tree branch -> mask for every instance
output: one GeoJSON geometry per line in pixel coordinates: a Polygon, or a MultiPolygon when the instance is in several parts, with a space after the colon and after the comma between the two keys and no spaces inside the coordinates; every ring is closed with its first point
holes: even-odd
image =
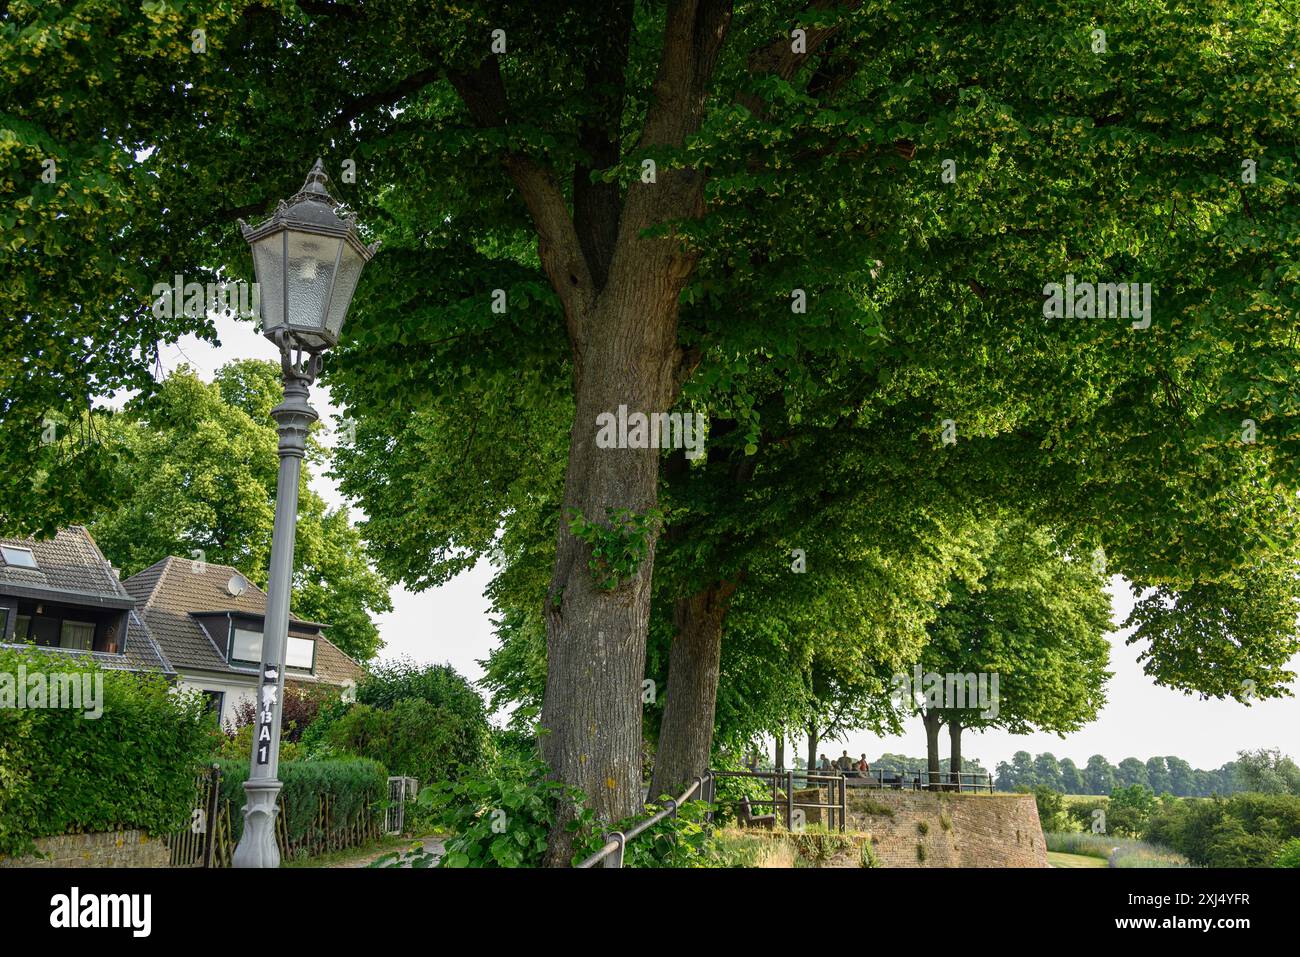
{"type": "MultiPolygon", "coordinates": [[[[502,165],[519,190],[537,230],[539,258],[564,307],[567,327],[576,362],[580,367],[585,335],[580,318],[588,311],[595,294],[591,272],[565,199],[554,172],[533,158],[510,149],[502,158],[502,165]]],[[[509,126],[508,102],[497,59],[490,56],[471,72],[451,74],[450,79],[477,126],[484,130],[509,126]]]]}

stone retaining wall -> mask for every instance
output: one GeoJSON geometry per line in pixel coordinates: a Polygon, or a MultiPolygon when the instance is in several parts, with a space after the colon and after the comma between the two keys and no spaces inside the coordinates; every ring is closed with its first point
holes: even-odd
{"type": "Polygon", "coordinates": [[[1033,795],[939,792],[880,789],[851,789],[847,794],[849,829],[869,833],[879,865],[889,867],[1048,867],[1046,848],[1033,795]]]}
{"type": "Polygon", "coordinates": [[[169,863],[169,852],[161,841],[136,830],[51,836],[34,840],[40,854],[14,858],[0,858],[0,868],[35,867],[56,868],[109,867],[166,867],[169,863]]]}

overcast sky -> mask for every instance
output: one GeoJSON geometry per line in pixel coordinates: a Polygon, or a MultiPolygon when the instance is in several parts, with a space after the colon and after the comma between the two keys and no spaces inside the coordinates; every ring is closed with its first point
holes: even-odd
{"type": "MultiPolygon", "coordinates": [[[[1188,760],[1195,768],[1213,769],[1234,758],[1239,750],[1273,746],[1300,758],[1300,700],[1293,698],[1257,703],[1249,708],[1234,702],[1206,701],[1153,685],[1136,662],[1140,648],[1124,644],[1124,633],[1111,634],[1113,676],[1107,688],[1108,703],[1096,721],[1064,739],[1048,734],[1016,736],[1001,732],[963,735],[963,753],[990,769],[1019,750],[1071,758],[1081,767],[1090,755],[1101,753],[1113,764],[1129,756],[1174,755],[1188,760]]],[[[484,674],[477,661],[486,657],[493,644],[488,602],[482,595],[492,571],[482,564],[443,586],[416,595],[396,586],[392,592],[393,610],[377,622],[385,645],[380,658],[408,656],[419,662],[447,662],[474,681],[484,674]]],[[[220,348],[188,337],[175,346],[161,348],[164,374],[187,363],[209,381],[218,366],[239,358],[279,359],[275,347],[255,333],[250,322],[217,319],[220,348]]],[[[820,750],[836,756],[845,748],[855,757],[865,752],[871,760],[886,752],[924,755],[926,739],[919,719],[914,720],[904,736],[884,738],[866,733],[850,734],[844,742],[828,742],[820,750]]],[[[1128,590],[1117,577],[1111,584],[1113,621],[1123,621],[1132,603],[1128,590]]],[[[331,406],[327,388],[314,386],[311,400],[326,423],[339,410],[331,406]]],[[[313,476],[313,487],[333,506],[347,504],[327,477],[313,476]]],[[[795,753],[803,754],[807,744],[797,744],[795,753]]],[[[1299,655],[1290,668],[1300,672],[1299,655]]],[[[1291,689],[1300,694],[1300,680],[1291,689]]]]}

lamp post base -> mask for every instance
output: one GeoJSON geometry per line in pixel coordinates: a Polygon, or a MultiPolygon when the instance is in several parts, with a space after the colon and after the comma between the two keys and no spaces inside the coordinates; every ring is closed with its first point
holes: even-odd
{"type": "Polygon", "coordinates": [[[232,868],[276,868],[280,866],[281,858],[275,838],[275,825],[279,810],[277,800],[281,787],[281,781],[274,779],[247,780],[244,784],[247,802],[243,808],[244,826],[240,840],[232,856],[232,868]]]}

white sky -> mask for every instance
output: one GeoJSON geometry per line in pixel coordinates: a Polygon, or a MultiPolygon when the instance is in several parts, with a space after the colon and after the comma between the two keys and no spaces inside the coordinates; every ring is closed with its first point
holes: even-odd
{"type": "MultiPolygon", "coordinates": [[[[1152,685],[1136,662],[1138,646],[1125,646],[1122,633],[1111,634],[1113,676],[1107,688],[1108,702],[1097,721],[1065,739],[1049,734],[1015,736],[1002,732],[963,735],[963,753],[990,769],[1019,750],[1072,758],[1081,768],[1091,754],[1101,753],[1114,765],[1127,756],[1177,755],[1198,768],[1213,769],[1234,758],[1239,750],[1274,746],[1300,759],[1300,698],[1273,700],[1247,707],[1234,702],[1206,701],[1152,685]]],[[[448,663],[473,681],[483,676],[477,660],[485,658],[494,644],[487,600],[483,596],[492,570],[483,562],[445,585],[416,595],[396,586],[391,594],[394,610],[377,620],[385,645],[381,659],[404,655],[422,663],[448,663]]],[[[255,333],[252,323],[218,318],[216,324],[222,343],[219,348],[191,337],[161,350],[164,375],[187,363],[209,381],[219,366],[240,358],[279,359],[275,347],[255,333]]],[[[826,742],[818,749],[836,757],[845,747],[854,757],[864,752],[873,760],[883,752],[924,755],[926,739],[919,719],[913,721],[904,737],[880,737],[867,733],[850,734],[843,742],[826,742]]],[[[1132,603],[1129,593],[1118,577],[1111,584],[1113,620],[1123,621],[1132,603]]],[[[316,474],[312,485],[331,506],[347,505],[330,479],[316,474]]],[[[311,400],[326,424],[338,410],[330,404],[327,388],[314,386],[311,400]]],[[[803,754],[807,742],[795,742],[793,754],[803,754]]],[[[1300,673],[1299,655],[1289,667],[1300,673]]],[[[1290,686],[1300,695],[1299,680],[1290,686]]],[[[946,734],[941,745],[946,754],[946,734]]]]}

